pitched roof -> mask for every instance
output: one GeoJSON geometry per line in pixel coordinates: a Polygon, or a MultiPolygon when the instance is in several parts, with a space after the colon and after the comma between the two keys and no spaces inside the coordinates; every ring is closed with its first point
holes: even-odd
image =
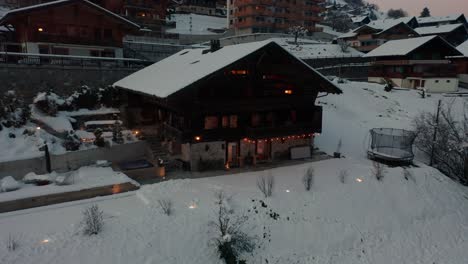
{"type": "Polygon", "coordinates": [[[458,50],[466,57],[468,57],[468,40],[466,41],[457,47],[458,50]]]}
{"type": "Polygon", "coordinates": [[[454,21],[458,19],[462,16],[465,16],[462,14],[454,14],[450,15],[444,16],[426,17],[422,17],[418,18],[417,19],[420,24],[434,23],[447,22],[454,21]]]}
{"type": "Polygon", "coordinates": [[[415,29],[415,31],[419,34],[423,36],[426,35],[431,35],[438,34],[449,33],[459,28],[460,27],[464,27],[464,25],[462,24],[448,24],[446,25],[434,26],[424,27],[420,27],[415,29]]]}
{"type": "Polygon", "coordinates": [[[437,38],[442,40],[448,44],[446,45],[451,45],[437,35],[422,37],[408,39],[396,40],[387,42],[363,56],[364,57],[375,57],[396,56],[404,56],[425,44],[437,38]]]}
{"type": "Polygon", "coordinates": [[[366,18],[367,20],[368,16],[355,16],[357,17],[353,17],[351,18],[353,23],[358,23],[363,22],[366,18]]]}
{"type": "Polygon", "coordinates": [[[140,28],[140,26],[131,21],[124,18],[98,5],[86,0],[58,0],[56,1],[48,2],[40,4],[25,7],[16,9],[13,9],[6,13],[4,15],[0,20],[0,24],[4,24],[9,17],[26,12],[38,10],[44,8],[62,5],[65,5],[70,3],[77,2],[83,3],[89,6],[107,14],[123,23],[130,25],[137,28],[140,28]]]}
{"type": "Polygon", "coordinates": [[[386,30],[395,26],[401,23],[409,24],[408,23],[415,17],[402,17],[404,18],[392,19],[384,19],[372,21],[368,24],[367,25],[373,28],[382,30],[386,30]]]}
{"type": "Polygon", "coordinates": [[[283,49],[310,69],[312,73],[323,79],[329,86],[328,92],[335,93],[342,93],[339,89],[325,77],[316,71],[301,60],[283,48],[275,42],[271,40],[226,46],[214,52],[206,52],[202,49],[185,49],[161,61],[147,67],[120,80],[113,84],[113,86],[163,98],[165,98],[202,79],[207,76],[216,72],[236,62],[258,50],[269,45],[276,45],[278,48],[283,49]]]}

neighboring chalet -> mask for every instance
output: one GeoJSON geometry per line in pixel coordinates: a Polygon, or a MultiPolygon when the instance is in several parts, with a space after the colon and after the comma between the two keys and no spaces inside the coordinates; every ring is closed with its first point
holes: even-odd
{"type": "Polygon", "coordinates": [[[193,49],[183,50],[117,82],[113,85],[121,90],[126,101],[127,125],[135,129],[145,127],[144,131],[161,137],[168,141],[173,155],[178,155],[191,170],[240,166],[290,158],[292,148],[303,152],[300,156],[311,152],[314,134],[322,132],[322,107],[314,105],[319,92],[340,94],[341,90],[326,78],[272,40],[234,45],[219,48],[219,42],[214,42],[209,49],[193,49]]]}
{"type": "Polygon", "coordinates": [[[463,43],[456,48],[463,54],[463,55],[464,56],[451,58],[457,66],[457,71],[460,83],[460,86],[463,87],[468,88],[468,40],[463,43]]]}
{"type": "Polygon", "coordinates": [[[415,30],[418,34],[422,36],[437,35],[443,38],[450,43],[455,46],[457,46],[465,42],[468,38],[468,31],[467,27],[463,24],[446,24],[448,25],[429,26],[416,28],[415,30]]]}
{"type": "Polygon", "coordinates": [[[8,41],[6,50],[12,52],[18,52],[38,54],[49,54],[102,57],[123,57],[123,38],[125,34],[140,30],[138,25],[100,6],[85,0],[59,0],[12,10],[6,13],[0,20],[0,26],[4,26],[11,31],[12,38],[8,41]]]}
{"type": "Polygon", "coordinates": [[[424,27],[439,26],[453,24],[464,24],[466,28],[467,26],[468,28],[468,23],[466,18],[464,14],[456,14],[452,15],[445,16],[431,17],[423,17],[417,18],[420,27],[424,27]]]}
{"type": "Polygon", "coordinates": [[[456,66],[446,57],[455,56],[460,56],[461,54],[458,50],[442,38],[438,36],[428,36],[409,39],[390,41],[367,54],[363,57],[376,58],[369,72],[369,82],[374,82],[381,83],[385,80],[393,82],[397,86],[405,88],[424,88],[429,92],[452,92],[457,91],[459,82],[457,76],[456,66]]]}
{"type": "Polygon", "coordinates": [[[366,53],[378,47],[388,41],[392,40],[405,39],[420,36],[414,29],[418,25],[415,17],[411,18],[393,19],[378,20],[373,21],[350,32],[339,36],[339,39],[343,40],[350,44],[353,48],[366,53]]]}

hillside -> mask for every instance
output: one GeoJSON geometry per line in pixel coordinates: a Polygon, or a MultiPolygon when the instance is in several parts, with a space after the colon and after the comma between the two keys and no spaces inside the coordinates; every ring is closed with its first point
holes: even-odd
{"type": "MultiPolygon", "coordinates": [[[[415,91],[397,91],[386,93],[381,85],[352,82],[340,85],[345,94],[319,98],[324,108],[324,131],[317,139],[317,145],[324,150],[334,152],[338,138],[342,138],[344,159],[334,159],[267,170],[200,179],[170,180],[159,184],[147,185],[137,192],[116,196],[4,214],[0,214],[0,237],[5,238],[10,234],[16,237],[21,245],[15,252],[8,251],[4,239],[0,240],[0,263],[104,263],[189,263],[194,264],[221,263],[212,240],[218,235],[210,224],[216,217],[215,193],[221,190],[233,198],[223,201],[238,215],[246,215],[248,220],[242,228],[250,234],[257,237],[257,246],[253,253],[244,255],[248,263],[315,263],[319,264],[406,263],[416,264],[437,263],[468,263],[468,240],[468,189],[452,181],[435,170],[418,162],[419,167],[409,168],[411,175],[407,180],[403,176],[403,169],[399,167],[387,167],[384,179],[380,182],[371,174],[372,164],[365,157],[366,135],[369,128],[383,126],[409,128],[413,116],[422,111],[432,111],[438,95],[422,100],[415,91]],[[104,232],[96,236],[88,237],[81,235],[81,211],[95,202],[104,210],[104,232]],[[257,176],[275,176],[275,186],[273,196],[265,199],[256,186],[257,176]],[[303,173],[311,167],[315,170],[312,191],[306,192],[302,183],[303,173]],[[173,204],[174,215],[165,216],[157,203],[159,199],[170,199],[173,204]],[[347,171],[342,184],[338,176],[342,171],[347,171]]],[[[443,100],[458,107],[465,99],[443,100]]]]}

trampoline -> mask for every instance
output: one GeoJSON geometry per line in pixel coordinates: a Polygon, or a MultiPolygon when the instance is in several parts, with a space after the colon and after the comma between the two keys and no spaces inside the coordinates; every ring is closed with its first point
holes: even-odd
{"type": "Polygon", "coordinates": [[[370,130],[371,140],[370,145],[367,152],[370,159],[377,159],[390,162],[394,162],[411,163],[414,158],[414,154],[412,150],[412,147],[416,136],[414,132],[406,130],[401,129],[387,128],[375,128],[370,130]]]}

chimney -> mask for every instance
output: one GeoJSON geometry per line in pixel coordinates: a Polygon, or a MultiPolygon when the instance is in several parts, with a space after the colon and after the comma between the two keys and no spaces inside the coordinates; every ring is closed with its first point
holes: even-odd
{"type": "Polygon", "coordinates": [[[220,49],[221,49],[220,43],[219,39],[214,39],[216,40],[211,40],[210,43],[210,52],[214,52],[220,49]]]}

